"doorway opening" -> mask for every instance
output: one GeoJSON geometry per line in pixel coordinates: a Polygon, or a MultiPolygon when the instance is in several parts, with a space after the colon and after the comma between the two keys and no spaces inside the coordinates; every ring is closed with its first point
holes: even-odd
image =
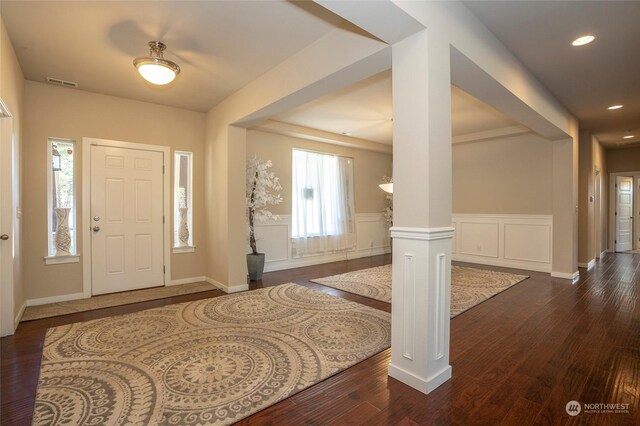
{"type": "Polygon", "coordinates": [[[612,173],[610,177],[611,179],[610,192],[610,227],[611,231],[609,241],[609,246],[614,252],[631,253],[635,253],[640,254],[640,171],[634,172],[612,173]]]}

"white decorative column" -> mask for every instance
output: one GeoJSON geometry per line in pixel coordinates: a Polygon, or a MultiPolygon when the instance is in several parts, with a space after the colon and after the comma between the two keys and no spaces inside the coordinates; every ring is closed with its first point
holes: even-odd
{"type": "Polygon", "coordinates": [[[389,375],[425,393],[429,393],[451,377],[451,368],[449,364],[451,251],[453,232],[451,225],[451,117],[449,45],[446,34],[430,28],[393,44],[394,173],[394,226],[391,230],[393,241],[392,344],[389,375]]]}

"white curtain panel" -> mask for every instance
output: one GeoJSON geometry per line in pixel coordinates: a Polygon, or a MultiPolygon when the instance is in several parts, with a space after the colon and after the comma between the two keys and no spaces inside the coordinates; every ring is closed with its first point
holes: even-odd
{"type": "Polygon", "coordinates": [[[292,173],[292,257],[309,256],[352,249],[355,245],[355,218],[353,180],[353,159],[349,158],[300,150],[293,150],[292,173]]]}

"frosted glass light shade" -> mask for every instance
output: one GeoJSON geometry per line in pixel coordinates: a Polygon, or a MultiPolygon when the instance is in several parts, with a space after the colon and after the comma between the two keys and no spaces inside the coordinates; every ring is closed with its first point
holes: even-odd
{"type": "Polygon", "coordinates": [[[175,79],[177,73],[171,68],[163,64],[153,63],[146,63],[137,66],[138,71],[143,78],[153,84],[159,85],[163,85],[167,84],[171,82],[175,79]]]}
{"type": "Polygon", "coordinates": [[[379,187],[384,191],[388,193],[393,194],[393,183],[384,183],[379,185],[379,187]]]}
{"type": "Polygon", "coordinates": [[[150,50],[149,57],[138,57],[132,62],[142,77],[149,82],[156,85],[165,85],[173,81],[180,72],[180,67],[174,62],[163,58],[163,53],[166,48],[164,43],[157,41],[150,41],[148,44],[150,50]]]}

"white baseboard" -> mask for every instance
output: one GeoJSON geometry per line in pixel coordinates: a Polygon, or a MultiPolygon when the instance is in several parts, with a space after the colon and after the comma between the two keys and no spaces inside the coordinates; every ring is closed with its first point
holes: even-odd
{"type": "Polygon", "coordinates": [[[578,280],[579,276],[579,271],[575,271],[574,273],[570,273],[558,272],[552,271],[550,275],[553,277],[572,280],[574,282],[578,280]]]}
{"type": "Polygon", "coordinates": [[[53,303],[57,303],[66,301],[82,299],[86,297],[82,291],[78,293],[69,294],[40,298],[34,299],[30,299],[26,301],[26,306],[35,306],[53,303]]]}
{"type": "Polygon", "coordinates": [[[279,261],[266,262],[264,272],[270,272],[296,268],[333,262],[345,260],[350,260],[365,257],[380,255],[390,253],[390,249],[389,245],[384,247],[376,247],[368,249],[363,249],[326,255],[303,257],[279,261]]]}
{"type": "Polygon", "coordinates": [[[27,306],[27,302],[25,301],[15,316],[14,321],[14,333],[17,328],[19,323],[20,323],[22,317],[27,306]]]}
{"type": "Polygon", "coordinates": [[[226,293],[235,293],[249,290],[248,284],[244,284],[236,285],[229,286],[219,282],[210,277],[206,277],[205,281],[209,283],[226,293]]]}
{"type": "Polygon", "coordinates": [[[593,259],[588,262],[589,263],[579,262],[578,265],[580,267],[585,268],[588,270],[592,269],[595,265],[596,263],[596,259],[593,259]]]}
{"type": "Polygon", "coordinates": [[[390,364],[388,368],[388,375],[426,394],[431,392],[451,378],[452,374],[451,366],[448,366],[428,379],[424,379],[413,374],[392,364],[390,364]]]}
{"type": "Polygon", "coordinates": [[[203,282],[207,281],[207,277],[203,276],[199,276],[197,277],[192,277],[179,279],[171,280],[165,284],[167,285],[165,286],[172,286],[186,284],[194,283],[199,282],[203,282]]]}
{"type": "Polygon", "coordinates": [[[477,256],[468,256],[457,254],[452,254],[452,261],[464,262],[487,265],[518,269],[548,273],[551,272],[551,267],[547,264],[538,264],[531,262],[522,262],[499,259],[491,258],[484,258],[477,256]]]}

